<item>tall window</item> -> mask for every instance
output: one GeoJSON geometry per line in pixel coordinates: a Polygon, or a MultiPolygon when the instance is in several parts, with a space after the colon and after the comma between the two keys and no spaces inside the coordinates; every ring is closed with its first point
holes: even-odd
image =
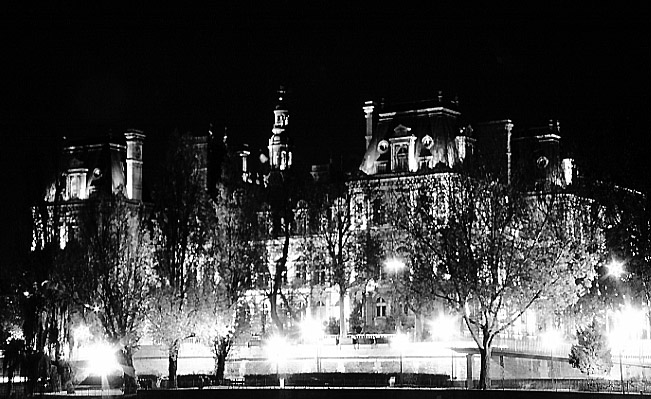
{"type": "Polygon", "coordinates": [[[325,320],[326,318],[326,308],[325,303],[321,301],[317,301],[315,305],[314,311],[314,315],[317,320],[325,320]]]}
{"type": "Polygon", "coordinates": [[[386,222],[386,213],[385,206],[383,202],[382,198],[375,198],[372,203],[372,220],[375,225],[384,225],[386,222]]]}
{"type": "Polygon", "coordinates": [[[318,266],[318,268],[314,273],[314,278],[313,280],[316,285],[326,285],[328,281],[328,277],[327,272],[325,266],[318,266]]]}
{"type": "Polygon", "coordinates": [[[376,317],[386,317],[387,306],[386,302],[382,297],[378,297],[376,301],[376,317]]]}
{"type": "Polygon", "coordinates": [[[404,146],[403,146],[398,149],[396,156],[396,171],[407,171],[408,169],[408,147],[404,146]]]}

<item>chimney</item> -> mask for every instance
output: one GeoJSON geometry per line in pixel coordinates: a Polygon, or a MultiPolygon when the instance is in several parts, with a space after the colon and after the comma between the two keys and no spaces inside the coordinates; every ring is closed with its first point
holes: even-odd
{"type": "Polygon", "coordinates": [[[134,200],[142,200],[142,167],[143,163],[142,158],[142,147],[145,136],[142,131],[133,129],[131,129],[124,133],[127,145],[127,157],[126,161],[127,167],[126,179],[127,197],[134,200]]]}
{"type": "Polygon", "coordinates": [[[373,130],[374,124],[373,115],[375,104],[373,101],[366,101],[364,105],[363,109],[365,113],[366,125],[366,149],[368,149],[370,141],[372,140],[373,134],[373,130]]]}

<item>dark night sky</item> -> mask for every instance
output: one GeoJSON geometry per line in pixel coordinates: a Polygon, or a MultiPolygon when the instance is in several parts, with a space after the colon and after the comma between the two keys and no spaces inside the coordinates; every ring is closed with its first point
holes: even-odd
{"type": "Polygon", "coordinates": [[[13,217],[36,196],[59,136],[100,135],[132,126],[146,132],[145,168],[160,159],[163,139],[172,129],[205,129],[212,122],[218,132],[226,125],[230,135],[255,147],[264,147],[271,132],[275,91],[281,83],[292,89],[292,125],[299,160],[324,162],[328,157],[361,160],[364,138],[362,103],[368,99],[411,100],[435,97],[438,90],[459,96],[463,117],[469,122],[511,118],[517,127],[546,125],[548,119],[560,119],[564,143],[592,170],[636,187],[646,186],[648,165],[650,43],[647,37],[649,14],[637,9],[617,10],[554,10],[526,12],[481,9],[445,13],[440,10],[353,10],[351,6],[318,10],[293,9],[290,3],[278,2],[261,11],[253,2],[242,2],[251,10],[207,9],[202,13],[88,11],[84,13],[36,9],[1,15],[3,74],[0,91],[4,97],[0,130],[3,142],[0,157],[5,174],[2,195],[2,226],[8,236],[13,234],[13,217]]]}

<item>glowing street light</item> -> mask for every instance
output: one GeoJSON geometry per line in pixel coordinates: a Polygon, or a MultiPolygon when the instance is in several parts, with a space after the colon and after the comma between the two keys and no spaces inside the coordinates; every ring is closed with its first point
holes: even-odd
{"type": "Polygon", "coordinates": [[[622,393],[625,393],[623,374],[622,358],[624,349],[630,350],[633,344],[632,340],[638,337],[646,325],[646,315],[644,310],[635,308],[627,303],[622,309],[615,314],[616,318],[616,328],[609,333],[608,337],[611,348],[617,351],[619,355],[620,381],[622,385],[622,393]]]}
{"type": "Polygon", "coordinates": [[[405,263],[401,260],[397,258],[390,258],[385,262],[385,266],[390,270],[393,271],[394,275],[397,276],[398,271],[405,267],[405,263]]]}
{"type": "Polygon", "coordinates": [[[626,272],[624,268],[624,262],[614,259],[609,263],[606,266],[608,270],[608,275],[618,278],[620,277],[626,272]]]}
{"type": "Polygon", "coordinates": [[[279,374],[279,366],[281,363],[285,363],[287,359],[289,346],[287,342],[283,336],[275,335],[268,340],[265,349],[268,358],[271,362],[275,363],[276,369],[276,373],[279,379],[281,387],[285,386],[284,385],[284,380],[281,380],[279,374]]]}
{"type": "MultiPolygon", "coordinates": [[[[387,269],[393,271],[394,275],[394,291],[397,295],[398,291],[398,281],[397,277],[398,271],[405,267],[405,263],[400,259],[393,257],[385,261],[385,265],[387,269]]],[[[398,318],[397,325],[397,329],[399,333],[401,326],[401,322],[398,318]]]]}
{"type": "Polygon", "coordinates": [[[561,332],[557,330],[550,330],[541,335],[543,345],[549,349],[550,353],[550,373],[553,387],[555,388],[554,371],[553,364],[553,353],[554,349],[560,345],[563,341],[563,336],[561,332]]]}
{"type": "Polygon", "coordinates": [[[106,343],[101,342],[90,346],[88,349],[90,355],[87,369],[89,373],[105,377],[114,371],[120,369],[115,356],[116,349],[106,343]]]}
{"type": "MultiPolygon", "coordinates": [[[[106,342],[96,342],[88,345],[83,345],[79,347],[78,359],[85,360],[85,367],[81,369],[84,378],[89,375],[99,376],[102,390],[109,388],[108,376],[115,372],[122,371],[122,367],[118,364],[115,353],[118,349],[106,342]]],[[[83,336],[85,334],[84,329],[80,329],[77,333],[83,336]]]]}
{"type": "Polygon", "coordinates": [[[455,336],[458,328],[458,320],[454,317],[449,315],[441,314],[434,320],[429,323],[431,328],[431,335],[436,338],[440,340],[447,340],[455,336]]]}
{"type": "Polygon", "coordinates": [[[397,333],[393,338],[391,342],[392,346],[399,350],[400,358],[400,380],[402,383],[403,377],[402,379],[403,369],[403,351],[408,344],[408,338],[406,334],[397,333]]]}
{"type": "Polygon", "coordinates": [[[323,326],[319,324],[317,320],[312,319],[308,319],[303,321],[300,326],[302,335],[304,342],[314,342],[316,347],[316,370],[318,374],[321,371],[319,354],[321,337],[323,334],[323,326]]]}

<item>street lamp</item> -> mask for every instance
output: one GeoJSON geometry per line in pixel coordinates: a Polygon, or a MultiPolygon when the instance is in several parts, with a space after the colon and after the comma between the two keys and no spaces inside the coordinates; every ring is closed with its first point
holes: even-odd
{"type": "MultiPolygon", "coordinates": [[[[397,277],[398,271],[405,267],[405,263],[401,259],[393,257],[386,260],[385,265],[387,269],[393,271],[394,275],[394,282],[395,300],[397,299],[398,289],[397,285],[398,283],[397,277]]],[[[397,329],[400,333],[400,320],[398,317],[397,324],[397,329]]],[[[396,313],[397,316],[400,313],[396,313]]],[[[393,304],[392,307],[393,310],[393,304]]]]}
{"type": "MultiPolygon", "coordinates": [[[[624,326],[618,324],[618,331],[614,334],[610,334],[609,337],[611,341],[611,347],[616,346],[619,348],[619,357],[620,379],[622,394],[626,393],[625,392],[623,376],[622,355],[622,344],[624,337],[623,331],[628,331],[628,328],[624,329],[624,326]]],[[[610,263],[606,265],[608,271],[608,275],[615,277],[619,281],[620,277],[626,272],[624,268],[624,262],[613,258],[610,263]]],[[[627,321],[625,318],[623,321],[627,321]]]]}
{"type": "Polygon", "coordinates": [[[543,345],[549,349],[550,353],[550,372],[552,383],[552,388],[555,389],[554,371],[553,364],[553,352],[556,347],[562,343],[563,339],[562,333],[557,330],[550,330],[541,335],[543,345]]]}
{"type": "Polygon", "coordinates": [[[404,334],[399,333],[395,335],[392,341],[392,346],[399,350],[400,362],[400,381],[402,384],[403,378],[403,349],[407,346],[408,342],[408,337],[404,334]]]}
{"type": "Polygon", "coordinates": [[[288,354],[287,353],[289,348],[287,342],[283,336],[275,335],[270,338],[267,342],[265,349],[267,356],[272,363],[275,363],[276,369],[276,374],[279,379],[279,381],[281,388],[284,387],[284,379],[280,378],[279,370],[279,366],[281,363],[285,363],[288,354]]]}
{"type": "Polygon", "coordinates": [[[321,372],[319,352],[320,350],[320,341],[323,334],[323,328],[318,321],[310,318],[302,322],[300,326],[302,335],[304,342],[314,342],[316,349],[316,372],[319,373],[321,372]]]}
{"type": "Polygon", "coordinates": [[[387,260],[386,259],[385,265],[388,269],[394,272],[394,277],[398,277],[397,276],[398,271],[405,267],[405,263],[401,260],[397,258],[391,258],[387,260]]]}
{"type": "Polygon", "coordinates": [[[620,277],[626,272],[624,268],[624,262],[614,259],[612,259],[610,263],[605,266],[608,270],[608,275],[618,278],[620,277]]]}
{"type": "MultiPolygon", "coordinates": [[[[430,322],[431,332],[432,337],[433,337],[439,341],[449,341],[456,336],[456,330],[458,330],[458,320],[452,316],[441,313],[435,320],[430,322]]],[[[454,352],[451,350],[451,378],[454,379],[454,352]]]]}
{"type": "Polygon", "coordinates": [[[620,379],[622,386],[622,393],[625,393],[623,374],[623,368],[622,359],[624,349],[631,350],[631,339],[638,337],[641,331],[645,326],[645,311],[635,308],[628,303],[617,313],[617,321],[615,330],[609,334],[610,346],[618,352],[619,357],[620,379]]]}

